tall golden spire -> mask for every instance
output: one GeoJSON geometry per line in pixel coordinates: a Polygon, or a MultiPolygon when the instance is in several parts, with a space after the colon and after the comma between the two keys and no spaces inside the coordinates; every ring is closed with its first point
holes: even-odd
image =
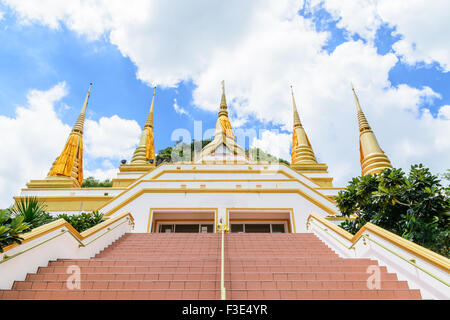
{"type": "Polygon", "coordinates": [[[374,133],[371,128],[362,110],[353,85],[352,84],[352,89],[356,105],[357,111],[359,130],[360,132],[359,141],[360,159],[362,175],[372,174],[377,173],[386,168],[392,168],[391,162],[385,154],[379,145],[374,133]]]}
{"type": "Polygon", "coordinates": [[[293,90],[291,85],[291,90],[293,105],[294,118],[293,139],[292,149],[291,156],[291,164],[317,164],[317,161],[307,135],[301,123],[298,113],[295,101],[293,90]]]}
{"type": "Polygon", "coordinates": [[[225,134],[227,136],[234,139],[234,134],[228,116],[227,106],[225,94],[225,90],[224,79],[222,82],[222,93],[220,106],[220,110],[218,114],[218,123],[219,123],[222,130],[225,134]]]}
{"type": "Polygon", "coordinates": [[[195,157],[195,162],[210,161],[216,161],[223,162],[232,161],[230,162],[241,161],[248,162],[244,149],[237,144],[228,116],[224,85],[224,81],[222,81],[222,93],[220,107],[213,140],[203,148],[200,154],[195,157]]]}
{"type": "Polygon", "coordinates": [[[62,178],[65,177],[73,180],[73,187],[81,187],[83,180],[83,144],[82,139],[85,116],[86,109],[90,95],[90,91],[92,86],[91,82],[84,103],[79,116],[72,129],[61,155],[55,160],[49,173],[47,179],[57,178],[58,177],[62,178]]]}
{"type": "Polygon", "coordinates": [[[150,111],[143,129],[140,140],[139,144],[134,153],[131,162],[133,164],[147,164],[150,159],[155,159],[154,141],[153,134],[153,113],[155,97],[156,87],[155,85],[152,99],[150,111]]]}

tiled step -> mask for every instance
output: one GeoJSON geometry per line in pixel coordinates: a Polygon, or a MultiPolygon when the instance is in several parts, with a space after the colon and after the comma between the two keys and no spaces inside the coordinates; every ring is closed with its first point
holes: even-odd
{"type": "MultiPolygon", "coordinates": [[[[125,300],[149,300],[153,299],[158,300],[167,299],[171,300],[192,299],[212,300],[220,298],[220,290],[181,290],[173,289],[155,290],[124,289],[120,290],[0,290],[0,299],[15,299],[64,300],[68,299],[73,300],[112,300],[116,299],[125,300]]],[[[244,299],[263,300],[286,299],[291,300],[296,299],[321,300],[326,299],[343,300],[347,299],[356,300],[383,299],[413,300],[422,299],[419,290],[317,290],[300,289],[296,290],[227,290],[227,299],[244,299]]]]}
{"type": "Polygon", "coordinates": [[[291,290],[231,290],[227,290],[227,299],[242,300],[246,299],[257,300],[262,300],[266,299],[275,300],[283,299],[292,300],[325,300],[329,299],[334,300],[373,300],[377,299],[386,300],[416,300],[421,299],[420,290],[407,290],[409,289],[399,290],[347,290],[343,289],[339,290],[332,290],[320,289],[311,290],[307,289],[291,290]]]}
{"type": "Polygon", "coordinates": [[[105,290],[0,290],[0,299],[4,299],[13,300],[17,299],[24,300],[184,300],[216,300],[220,298],[220,290],[182,290],[174,289],[152,290],[129,289],[117,290],[111,290],[107,289],[105,290]]]}
{"type": "MultiPolygon", "coordinates": [[[[62,259],[54,261],[50,261],[48,267],[59,266],[70,266],[75,265],[80,266],[184,266],[216,266],[220,265],[220,259],[201,260],[195,259],[190,259],[186,260],[171,258],[173,259],[137,259],[133,260],[123,259],[117,259],[98,258],[94,259],[62,259]]],[[[235,258],[230,258],[227,262],[227,266],[290,266],[313,265],[337,265],[362,266],[377,265],[376,261],[368,259],[351,259],[329,258],[301,258],[279,259],[245,258],[241,259],[235,258]]]]}
{"type": "MultiPolygon", "coordinates": [[[[264,265],[258,266],[253,265],[251,266],[225,266],[225,272],[269,272],[276,273],[299,272],[367,272],[367,266],[349,265],[313,265],[269,266],[264,265]]],[[[220,266],[188,266],[184,267],[180,266],[155,266],[129,265],[127,266],[80,266],[80,273],[123,273],[136,272],[140,273],[153,272],[180,273],[189,272],[220,272],[220,266]]],[[[48,273],[64,273],[68,270],[66,266],[56,266],[52,267],[39,267],[37,273],[41,274],[48,273]]],[[[379,270],[386,271],[386,268],[382,266],[379,270]]]]}
{"type": "MultiPolygon", "coordinates": [[[[220,299],[220,282],[221,262],[220,258],[221,234],[126,234],[90,259],[60,259],[49,262],[48,266],[39,268],[35,274],[27,274],[25,281],[15,281],[12,290],[0,290],[0,299],[210,299],[220,299]],[[66,273],[67,267],[75,265],[80,267],[81,290],[67,290],[66,281],[70,275],[66,273]]],[[[342,259],[313,234],[226,234],[225,239],[225,286],[228,299],[410,299],[421,299],[420,291],[408,289],[407,282],[398,280],[396,274],[388,273],[386,267],[379,265],[381,289],[369,291],[367,281],[370,274],[366,272],[369,266],[378,266],[377,261],[369,259],[342,259]]]]}
{"type": "MultiPolygon", "coordinates": [[[[335,272],[318,272],[300,273],[294,272],[290,273],[252,272],[235,272],[231,274],[226,272],[226,278],[233,281],[254,280],[273,280],[277,279],[290,280],[351,280],[358,281],[367,280],[368,274],[364,272],[353,272],[349,273],[335,272]]],[[[217,280],[217,272],[205,273],[163,273],[97,273],[81,274],[81,281],[90,280],[217,280]]],[[[59,280],[66,281],[69,276],[67,273],[45,273],[41,274],[27,274],[26,281],[52,281],[59,280]]],[[[398,280],[396,274],[392,273],[380,272],[380,281],[398,280]]]]}
{"type": "MultiPolygon", "coordinates": [[[[164,280],[218,280],[217,272],[205,273],[207,272],[197,273],[192,272],[186,273],[138,273],[132,272],[134,273],[97,273],[81,274],[80,281],[91,280],[164,280]]],[[[50,273],[48,274],[27,274],[26,280],[32,281],[36,280],[45,281],[52,281],[59,280],[66,281],[69,275],[65,273],[50,273]]]]}
{"type": "MultiPolygon", "coordinates": [[[[368,290],[367,281],[343,280],[331,281],[327,280],[248,280],[234,281],[228,280],[224,282],[226,288],[232,290],[286,290],[309,289],[320,290],[324,289],[331,290],[343,289],[352,290],[368,290]]],[[[80,282],[80,290],[90,290],[109,289],[113,290],[122,289],[179,289],[183,290],[202,289],[207,289],[220,290],[220,280],[85,280],[80,282]]],[[[40,290],[44,289],[59,290],[67,289],[67,283],[63,280],[30,280],[26,281],[16,281],[11,289],[16,290],[23,290],[27,289],[40,290]]],[[[408,285],[406,281],[401,281],[389,280],[387,281],[380,281],[380,285],[379,289],[401,290],[408,289],[408,285]]]]}

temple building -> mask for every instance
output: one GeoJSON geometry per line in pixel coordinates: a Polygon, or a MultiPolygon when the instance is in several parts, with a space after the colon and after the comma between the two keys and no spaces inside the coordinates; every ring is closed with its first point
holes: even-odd
{"type": "MultiPolygon", "coordinates": [[[[105,215],[106,221],[80,234],[62,219],[33,230],[20,245],[11,245],[1,254],[0,275],[0,299],[99,299],[103,298],[122,299],[418,299],[449,299],[450,264],[448,259],[369,223],[354,236],[337,226],[343,221],[334,199],[342,188],[334,185],[326,163],[319,163],[305,128],[291,87],[293,117],[291,164],[259,162],[252,159],[237,142],[229,116],[223,81],[214,137],[191,161],[156,164],[154,127],[161,125],[153,113],[160,108],[155,88],[146,120],[139,142],[131,158],[121,164],[110,188],[83,188],[83,127],[91,89],[90,86],[79,116],[61,153],[50,168],[48,175],[41,180],[30,180],[15,200],[33,196],[45,203],[49,213],[76,213],[97,211],[105,215]],[[80,288],[65,288],[66,267],[79,265],[82,273],[80,288]]],[[[356,108],[355,130],[359,130],[359,149],[362,175],[374,174],[393,166],[383,151],[363,112],[355,91],[352,85],[356,108]]]]}
{"type": "MultiPolygon", "coordinates": [[[[253,161],[237,143],[228,114],[224,82],[222,88],[216,127],[213,139],[190,163],[180,162],[156,166],[153,130],[156,87],[153,94],[151,105],[138,145],[129,163],[124,163],[120,166],[112,188],[81,188],[82,179],[83,123],[91,87],[88,92],[79,117],[72,130],[61,154],[56,160],[46,178],[42,180],[32,180],[18,197],[35,196],[46,203],[49,212],[82,212],[98,210],[109,217],[124,211],[133,212],[137,232],[159,232],[168,228],[174,232],[178,230],[200,230],[204,226],[213,233],[220,218],[225,219],[232,231],[256,229],[290,233],[305,231],[308,213],[315,212],[336,222],[339,214],[333,199],[341,188],[334,187],[326,164],[317,162],[313,149],[300,119],[292,90],[293,130],[292,165],[264,163],[253,161]]],[[[371,144],[373,140],[369,138],[360,143],[364,156],[373,158],[371,144]]],[[[376,167],[381,169],[385,162],[376,167]]]]}

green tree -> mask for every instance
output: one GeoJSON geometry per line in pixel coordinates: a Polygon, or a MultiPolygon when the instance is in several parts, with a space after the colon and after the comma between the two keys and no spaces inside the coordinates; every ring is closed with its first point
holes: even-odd
{"type": "Polygon", "coordinates": [[[366,223],[370,222],[441,254],[449,257],[450,209],[450,201],[448,189],[441,186],[440,180],[421,164],[412,166],[408,176],[400,169],[386,169],[378,174],[357,177],[352,179],[344,191],[340,191],[336,199],[337,205],[344,216],[356,215],[356,219],[352,221],[348,220],[340,225],[353,234],[366,223]]]}
{"type": "Polygon", "coordinates": [[[255,161],[267,162],[272,163],[283,163],[289,165],[289,162],[285,160],[274,156],[261,150],[261,149],[253,147],[246,151],[246,154],[252,158],[255,161]]]}
{"type": "MultiPolygon", "coordinates": [[[[184,159],[184,161],[193,161],[195,156],[195,147],[202,149],[212,141],[211,139],[204,139],[206,140],[199,141],[193,140],[190,145],[185,143],[181,141],[176,142],[173,147],[169,147],[160,150],[156,156],[156,166],[157,166],[163,163],[170,163],[175,162],[179,159],[184,159]],[[190,158],[188,155],[186,159],[184,152],[190,149],[190,158]],[[177,159],[171,159],[174,155],[177,159]]],[[[274,156],[270,154],[265,152],[258,148],[251,148],[246,151],[247,156],[251,155],[253,160],[258,161],[265,161],[271,163],[284,163],[289,165],[289,162],[285,160],[274,156]]]]}
{"type": "Polygon", "coordinates": [[[441,175],[443,179],[450,182],[450,169],[447,169],[447,172],[446,172],[441,175]]]}
{"type": "Polygon", "coordinates": [[[25,197],[16,202],[11,208],[7,209],[8,213],[13,217],[20,216],[24,216],[24,222],[30,225],[30,230],[53,221],[54,219],[50,214],[45,211],[46,205],[44,202],[40,201],[35,197],[25,197]]]}
{"type": "Polygon", "coordinates": [[[156,166],[157,166],[163,163],[171,163],[172,151],[172,147],[167,147],[167,148],[160,150],[156,156],[156,166]]]}
{"type": "Polygon", "coordinates": [[[108,187],[112,187],[112,181],[108,180],[110,179],[103,180],[105,181],[100,181],[91,176],[84,180],[81,187],[84,188],[93,188],[97,187],[99,188],[108,187]]]}

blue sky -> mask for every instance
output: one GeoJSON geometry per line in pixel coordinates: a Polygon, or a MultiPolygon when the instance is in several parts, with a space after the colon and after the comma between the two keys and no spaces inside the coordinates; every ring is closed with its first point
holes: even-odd
{"type": "Polygon", "coordinates": [[[49,0],[39,7],[32,1],[0,0],[0,110],[0,122],[3,126],[2,139],[9,135],[16,137],[0,144],[12,160],[0,166],[0,191],[7,194],[0,200],[0,207],[8,205],[8,199],[31,179],[43,178],[63,146],[66,134],[77,118],[89,84],[93,83],[87,117],[90,122],[85,131],[85,171],[101,178],[113,177],[123,155],[129,160],[147,116],[153,91],[152,84],[157,84],[154,119],[156,151],[173,144],[170,136],[177,128],[184,128],[193,133],[194,120],[201,121],[203,129],[215,127],[220,99],[220,80],[225,79],[233,128],[267,130],[250,143],[289,161],[292,119],[289,85],[293,84],[301,117],[319,160],[328,164],[337,185],[344,185],[348,179],[360,173],[356,121],[349,83],[354,82],[365,111],[382,147],[396,166],[406,168],[421,161],[438,173],[445,171],[450,159],[450,147],[443,137],[449,135],[450,99],[449,48],[438,35],[449,29],[448,15],[435,13],[448,12],[446,1],[438,1],[433,5],[418,1],[411,10],[423,10],[424,17],[416,17],[417,22],[408,20],[408,12],[383,0],[367,2],[366,7],[345,1],[340,4],[333,1],[287,1],[242,4],[233,0],[221,11],[214,10],[218,3],[199,1],[189,6],[174,7],[161,1],[150,1],[124,9],[121,2],[97,1],[93,9],[88,1],[80,1],[67,8],[49,0]],[[36,121],[53,121],[44,125],[51,133],[30,137],[18,111],[21,107],[36,113],[45,105],[50,116],[36,116],[36,121]],[[436,16],[434,23],[417,28],[413,25],[425,19],[430,13],[436,16]],[[23,145],[30,139],[35,140],[33,154],[23,145]],[[96,153],[101,142],[106,151],[104,155],[96,153]],[[90,137],[95,128],[103,138],[90,137]],[[112,129],[118,138],[107,139],[112,129]],[[353,19],[357,9],[359,19],[353,19]],[[120,145],[123,150],[112,151],[120,145]],[[191,18],[200,14],[203,19],[191,18]]]}

